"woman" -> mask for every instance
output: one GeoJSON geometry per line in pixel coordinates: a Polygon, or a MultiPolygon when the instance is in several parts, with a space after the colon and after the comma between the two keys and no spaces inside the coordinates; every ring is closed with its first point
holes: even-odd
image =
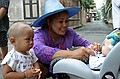
{"type": "MultiPolygon", "coordinates": [[[[95,55],[94,50],[93,52],[92,48],[95,47],[97,51],[100,50],[100,46],[98,46],[97,42],[94,47],[94,45],[93,45],[88,41],[82,38],[81,37],[81,36],[76,33],[73,29],[69,28],[69,18],[76,14],[80,11],[80,8],[76,7],[66,8],[57,0],[47,0],[45,4],[44,15],[37,19],[33,24],[34,27],[41,27],[41,28],[35,31],[34,36],[34,44],[33,48],[35,52],[36,55],[40,61],[41,62],[47,65],[49,69],[49,65],[53,59],[61,57],[68,58],[72,58],[76,59],[81,60],[81,59],[88,60],[89,55],[95,55]],[[72,51],[68,49],[72,48],[72,46],[83,46],[77,49],[72,51]]],[[[44,71],[42,71],[42,74],[44,74],[44,71]]]]}

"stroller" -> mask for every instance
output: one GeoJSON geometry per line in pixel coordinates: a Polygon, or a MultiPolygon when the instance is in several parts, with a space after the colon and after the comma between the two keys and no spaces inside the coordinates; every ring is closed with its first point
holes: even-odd
{"type": "MultiPolygon", "coordinates": [[[[53,74],[57,74],[61,73],[65,74],[64,73],[68,75],[69,77],[69,79],[120,79],[120,75],[119,71],[120,63],[119,59],[120,57],[120,42],[118,42],[110,51],[106,57],[100,68],[101,69],[90,69],[90,67],[83,62],[79,60],[68,58],[60,58],[58,59],[59,61],[53,63],[53,62],[51,63],[52,69],[53,74]]],[[[120,29],[117,29],[112,32],[110,34],[114,33],[119,31],[120,29]]]]}

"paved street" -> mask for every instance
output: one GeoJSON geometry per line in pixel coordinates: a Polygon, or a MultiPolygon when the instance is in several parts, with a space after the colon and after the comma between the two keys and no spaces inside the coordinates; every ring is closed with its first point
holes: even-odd
{"type": "Polygon", "coordinates": [[[96,21],[88,23],[87,23],[85,27],[82,27],[78,29],[76,29],[77,33],[78,33],[84,38],[92,42],[97,42],[102,43],[102,42],[107,34],[108,34],[112,31],[112,27],[109,23],[109,26],[107,23],[107,25],[101,21],[96,21]]]}
{"type": "MultiPolygon", "coordinates": [[[[107,25],[105,24],[101,21],[96,21],[88,23],[87,22],[86,26],[76,29],[75,29],[77,33],[78,33],[84,38],[92,42],[97,42],[102,43],[106,35],[109,34],[112,30],[111,25],[107,25]]],[[[0,69],[0,75],[1,75],[0,79],[3,79],[1,73],[1,66],[0,69]]],[[[12,46],[9,42],[9,51],[12,47],[12,46]]]]}

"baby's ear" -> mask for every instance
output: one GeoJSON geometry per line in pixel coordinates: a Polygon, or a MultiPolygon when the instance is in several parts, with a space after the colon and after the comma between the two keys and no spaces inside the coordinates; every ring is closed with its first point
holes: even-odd
{"type": "Polygon", "coordinates": [[[15,42],[15,38],[13,37],[8,38],[10,39],[11,44],[14,44],[15,42]]]}

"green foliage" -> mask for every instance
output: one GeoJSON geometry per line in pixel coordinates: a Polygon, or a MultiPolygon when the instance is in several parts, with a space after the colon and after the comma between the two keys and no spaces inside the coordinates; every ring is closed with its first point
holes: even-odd
{"type": "Polygon", "coordinates": [[[105,14],[105,6],[104,4],[101,8],[102,15],[104,18],[105,14]]]}
{"type": "Polygon", "coordinates": [[[93,8],[95,8],[90,6],[90,5],[94,5],[95,4],[93,0],[81,0],[83,6],[87,9],[93,8]]]}
{"type": "Polygon", "coordinates": [[[109,11],[112,7],[112,3],[110,2],[106,2],[106,4],[104,4],[101,8],[101,12],[103,17],[106,18],[107,18],[107,15],[109,11]]]}

